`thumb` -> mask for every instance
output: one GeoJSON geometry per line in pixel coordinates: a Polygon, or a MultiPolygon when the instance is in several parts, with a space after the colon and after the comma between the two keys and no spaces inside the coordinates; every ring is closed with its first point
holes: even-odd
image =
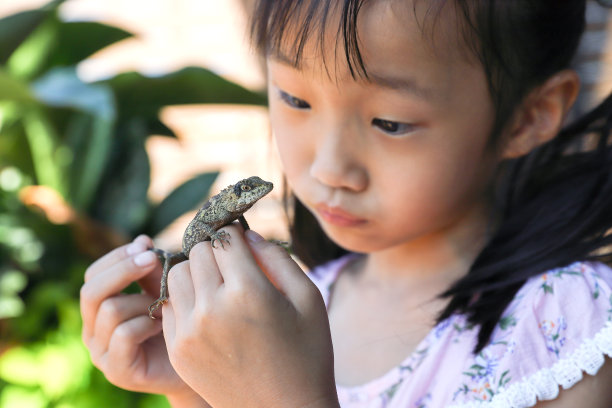
{"type": "Polygon", "coordinates": [[[284,248],[277,244],[267,241],[257,233],[252,230],[246,230],[245,235],[254,256],[258,264],[275,287],[289,298],[294,303],[305,305],[303,302],[311,302],[313,296],[320,297],[319,291],[317,288],[298,265],[290,256],[284,248]]]}

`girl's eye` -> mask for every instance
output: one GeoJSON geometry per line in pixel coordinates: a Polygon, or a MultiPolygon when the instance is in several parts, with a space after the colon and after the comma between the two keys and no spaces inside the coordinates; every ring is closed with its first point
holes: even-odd
{"type": "Polygon", "coordinates": [[[293,96],[283,91],[279,90],[279,94],[281,99],[289,106],[296,109],[308,109],[311,107],[310,106],[307,102],[303,100],[293,96]]]}
{"type": "Polygon", "coordinates": [[[380,129],[384,132],[391,135],[402,135],[408,133],[414,129],[414,125],[410,124],[386,120],[384,119],[374,118],[372,121],[372,125],[380,129]]]}

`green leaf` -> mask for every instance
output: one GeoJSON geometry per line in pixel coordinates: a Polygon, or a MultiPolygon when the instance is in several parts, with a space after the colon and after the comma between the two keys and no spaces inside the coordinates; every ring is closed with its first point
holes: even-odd
{"type": "Polygon", "coordinates": [[[110,156],[110,152],[113,141],[113,123],[101,117],[82,114],[79,116],[75,116],[67,130],[69,146],[72,153],[72,163],[69,175],[70,184],[69,191],[69,200],[76,209],[85,211],[95,198],[98,187],[101,181],[110,156]]]}
{"type": "Polygon", "coordinates": [[[80,126],[71,127],[69,136],[72,157],[76,159],[76,166],[72,167],[70,175],[70,200],[77,209],[85,209],[93,199],[107,163],[112,141],[115,119],[115,106],[112,92],[106,86],[87,84],[79,79],[73,66],[66,68],[55,68],[34,83],[33,88],[36,95],[40,100],[51,106],[72,108],[78,111],[86,113],[93,117],[86,127],[80,126]]]}
{"type": "Polygon", "coordinates": [[[225,79],[209,70],[197,67],[189,67],[167,75],[158,77],[146,77],[138,73],[133,72],[121,74],[111,79],[99,82],[108,85],[114,90],[120,114],[125,117],[139,116],[148,118],[153,117],[157,118],[159,110],[164,106],[186,104],[246,104],[265,105],[267,101],[265,95],[251,91],[225,79]]]}
{"type": "Polygon", "coordinates": [[[148,188],[150,181],[150,165],[144,144],[147,136],[146,128],[142,120],[136,118],[126,123],[122,123],[118,125],[111,149],[111,155],[94,201],[90,208],[91,213],[95,218],[125,234],[130,235],[140,232],[149,215],[149,205],[147,195],[148,188]]]}
{"type": "Polygon", "coordinates": [[[57,107],[69,107],[89,113],[93,115],[109,121],[113,121],[115,117],[115,104],[112,91],[104,85],[83,83],[77,75],[74,67],[64,67],[62,68],[54,68],[42,77],[35,81],[32,85],[34,92],[38,99],[49,105],[57,107]]]}
{"type": "Polygon", "coordinates": [[[39,184],[47,186],[55,190],[63,196],[66,197],[66,187],[63,169],[56,162],[56,158],[55,154],[58,147],[58,135],[47,117],[41,109],[32,109],[24,115],[23,123],[32,156],[36,177],[39,184]]]}
{"type": "Polygon", "coordinates": [[[5,64],[12,54],[24,41],[51,13],[55,11],[64,0],[55,0],[40,8],[35,10],[30,10],[14,14],[0,19],[0,64],[5,64]]]}
{"type": "Polygon", "coordinates": [[[154,135],[168,136],[173,137],[177,137],[174,131],[166,126],[162,121],[156,118],[151,118],[146,121],[146,126],[149,134],[154,135]]]}
{"type": "Polygon", "coordinates": [[[171,193],[153,210],[150,221],[147,233],[152,235],[156,235],[181,215],[188,211],[192,210],[202,203],[209,194],[210,189],[215,180],[219,172],[211,172],[209,173],[203,173],[187,181],[178,187],[171,193]]]}
{"type": "Polygon", "coordinates": [[[25,102],[35,102],[36,100],[26,83],[9,75],[4,71],[0,69],[0,100],[6,101],[25,102]]]}
{"type": "Polygon", "coordinates": [[[57,44],[60,45],[53,50],[48,67],[64,66],[75,65],[102,49],[114,43],[133,36],[133,34],[122,29],[96,22],[62,22],[58,27],[58,39],[57,44]]]}

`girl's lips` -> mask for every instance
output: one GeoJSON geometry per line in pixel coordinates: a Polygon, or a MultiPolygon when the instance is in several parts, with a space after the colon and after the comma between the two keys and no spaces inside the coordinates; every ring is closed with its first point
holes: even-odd
{"type": "Polygon", "coordinates": [[[338,207],[331,207],[324,204],[320,204],[315,207],[318,214],[325,222],[338,226],[349,227],[363,224],[368,220],[360,218],[349,213],[345,211],[338,207]]]}

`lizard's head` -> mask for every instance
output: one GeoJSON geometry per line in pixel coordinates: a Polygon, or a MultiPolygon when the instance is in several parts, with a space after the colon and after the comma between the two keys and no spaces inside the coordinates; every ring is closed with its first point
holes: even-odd
{"type": "Polygon", "coordinates": [[[231,193],[232,198],[230,208],[227,210],[234,212],[243,212],[250,208],[257,201],[270,192],[273,188],[273,183],[265,181],[255,175],[246,179],[240,181],[233,186],[233,190],[231,193]]]}

